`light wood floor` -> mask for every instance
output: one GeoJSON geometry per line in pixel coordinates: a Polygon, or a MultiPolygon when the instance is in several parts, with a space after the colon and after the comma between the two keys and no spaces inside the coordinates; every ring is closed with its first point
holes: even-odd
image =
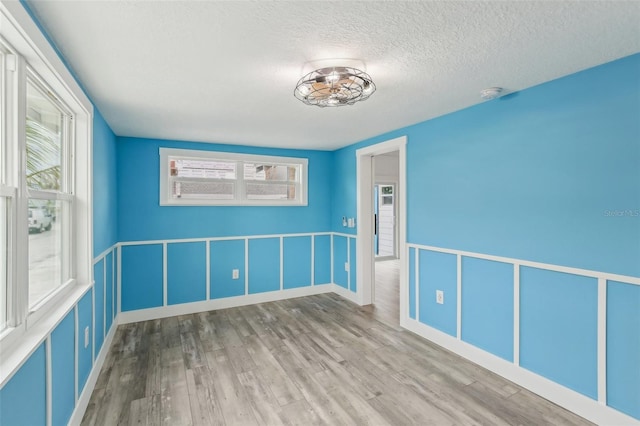
{"type": "Polygon", "coordinates": [[[333,294],[321,295],[124,325],[117,329],[112,347],[103,367],[83,420],[84,425],[188,425],[318,424],[335,425],[367,424],[378,425],[585,425],[589,423],[573,414],[411,333],[376,320],[373,314],[333,294]]]}
{"type": "Polygon", "coordinates": [[[390,326],[399,329],[399,320],[400,316],[399,309],[399,293],[400,295],[399,282],[400,263],[399,259],[392,259],[390,260],[379,260],[375,261],[375,284],[373,294],[373,304],[365,308],[365,311],[371,312],[373,318],[385,323],[390,326]]]}

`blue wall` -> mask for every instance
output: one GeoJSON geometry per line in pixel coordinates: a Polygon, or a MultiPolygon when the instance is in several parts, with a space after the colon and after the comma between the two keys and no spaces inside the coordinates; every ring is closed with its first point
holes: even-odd
{"type": "MultiPolygon", "coordinates": [[[[369,139],[334,152],[334,165],[331,228],[333,232],[354,232],[341,226],[342,216],[356,216],[356,149],[402,136],[407,136],[407,236],[411,243],[640,277],[640,54],[637,54],[457,112],[369,139]]],[[[519,365],[592,398],[597,398],[597,286],[594,278],[521,268],[519,365]]],[[[462,257],[461,335],[457,337],[508,361],[513,361],[513,266],[462,257]]],[[[636,367],[640,354],[639,286],[609,282],[607,317],[607,404],[625,413],[640,418],[640,370],[636,367]]],[[[419,250],[419,271],[416,275],[413,248],[409,262],[409,316],[456,337],[456,274],[454,256],[419,250]],[[435,289],[445,290],[445,305],[435,304],[435,289]]]]}
{"type": "Polygon", "coordinates": [[[116,153],[116,138],[96,107],[94,111],[93,134],[94,138],[93,149],[93,211],[94,231],[93,235],[94,241],[93,254],[97,256],[118,242],[117,233],[117,195],[116,178],[117,174],[116,153]]]}
{"type": "Polygon", "coordinates": [[[324,284],[332,282],[331,277],[331,236],[328,235],[314,236],[314,284],[324,284]]]}
{"type": "Polygon", "coordinates": [[[186,303],[205,299],[206,293],[206,242],[190,242],[192,243],[167,244],[167,298],[168,304],[173,304],[186,303]]]}
{"type": "Polygon", "coordinates": [[[125,246],[120,248],[122,261],[121,279],[122,283],[121,287],[122,295],[121,307],[122,311],[128,311],[162,306],[164,297],[163,280],[163,248],[161,244],[151,244],[138,246],[125,246]]]}
{"type": "Polygon", "coordinates": [[[41,425],[46,424],[46,400],[45,377],[46,372],[45,357],[45,344],[42,343],[8,382],[0,391],[0,424],[4,426],[41,425]]]}
{"type": "Polygon", "coordinates": [[[342,216],[356,215],[355,149],[407,135],[408,240],[414,243],[483,253],[634,276],[640,276],[640,130],[640,53],[454,113],[367,140],[335,152],[331,225],[334,232],[349,232],[341,224],[342,216]],[[630,212],[622,216],[615,216],[616,212],[630,212]]]}
{"type": "MultiPolygon", "coordinates": [[[[207,261],[210,275],[209,299],[215,299],[291,289],[331,283],[331,238],[330,234],[306,235],[295,234],[290,236],[236,238],[210,241],[204,239],[197,241],[170,241],[166,243],[166,256],[162,243],[129,243],[121,247],[122,272],[121,277],[122,298],[121,302],[122,312],[207,300],[207,261]],[[165,294],[163,273],[165,268],[167,273],[165,294]],[[238,269],[238,279],[233,278],[233,269],[238,269]],[[209,243],[209,259],[205,250],[209,243]]],[[[344,269],[347,253],[346,237],[335,237],[340,241],[337,259],[342,259],[342,272],[338,281],[346,287],[349,274],[344,269]]],[[[97,293],[103,289],[101,279],[96,279],[96,309],[108,308],[109,302],[103,304],[97,293]]],[[[110,256],[96,263],[96,276],[103,273],[103,264],[110,256]]],[[[355,239],[351,237],[351,251],[355,252],[355,239]]],[[[96,318],[96,326],[102,325],[101,319],[96,318]]],[[[355,271],[352,265],[351,270],[352,278],[355,271]]],[[[97,338],[96,346],[102,341],[97,338]]]]}
{"type": "Polygon", "coordinates": [[[311,285],[311,247],[312,238],[308,236],[285,238],[283,241],[283,285],[284,289],[302,287],[311,285]]]}
{"type": "Polygon", "coordinates": [[[449,335],[456,336],[457,328],[457,313],[456,309],[457,291],[457,261],[455,255],[426,251],[421,251],[419,257],[419,269],[420,273],[419,284],[419,320],[449,335]],[[443,291],[445,303],[439,305],[436,301],[436,290],[443,291]]]}
{"type": "Polygon", "coordinates": [[[513,266],[508,264],[479,259],[462,257],[462,272],[461,294],[462,316],[461,339],[509,361],[513,361],[514,311],[514,303],[513,280],[514,275],[513,266]]]}
{"type": "Polygon", "coordinates": [[[249,261],[248,274],[248,293],[252,294],[270,291],[275,291],[280,289],[280,242],[279,238],[265,238],[250,240],[248,250],[249,261]]]}
{"type": "Polygon", "coordinates": [[[597,398],[597,279],[556,272],[546,271],[534,268],[521,268],[520,298],[521,302],[520,315],[520,362],[521,366],[595,399],[597,398]]]}
{"type": "Polygon", "coordinates": [[[210,294],[212,299],[226,297],[245,295],[245,240],[229,240],[227,241],[215,241],[210,244],[211,267],[210,278],[210,294]],[[239,274],[237,279],[233,279],[233,269],[237,269],[239,274]]]}
{"type": "Polygon", "coordinates": [[[323,232],[329,230],[329,207],[331,203],[331,189],[327,184],[332,172],[332,156],[331,152],[272,149],[238,146],[126,138],[117,138],[118,187],[118,241],[136,241],[161,239],[294,233],[323,232]],[[159,147],[230,152],[308,158],[308,206],[279,207],[215,206],[159,206],[159,147]]]}
{"type": "Polygon", "coordinates": [[[51,362],[52,384],[52,394],[55,395],[55,402],[52,406],[52,425],[67,425],[75,406],[75,387],[74,374],[68,374],[75,370],[75,323],[74,312],[70,311],[67,315],[51,334],[51,362]]]}
{"type": "Polygon", "coordinates": [[[345,288],[348,288],[348,273],[345,269],[345,265],[348,261],[348,238],[343,236],[335,235],[333,238],[333,254],[334,258],[333,267],[333,282],[345,288]]]}

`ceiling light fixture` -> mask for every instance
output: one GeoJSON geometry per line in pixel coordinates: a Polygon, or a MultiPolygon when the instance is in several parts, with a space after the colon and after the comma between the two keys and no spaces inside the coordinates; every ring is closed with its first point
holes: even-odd
{"type": "Polygon", "coordinates": [[[368,74],[356,68],[348,67],[340,67],[336,66],[317,69],[303,76],[298,82],[294,91],[294,96],[306,104],[322,107],[334,107],[348,105],[353,105],[355,102],[367,100],[375,91],[376,87],[371,78],[368,74]]]}
{"type": "Polygon", "coordinates": [[[492,100],[497,98],[500,97],[503,90],[503,88],[499,87],[493,87],[482,90],[480,93],[480,97],[484,100],[492,100]]]}

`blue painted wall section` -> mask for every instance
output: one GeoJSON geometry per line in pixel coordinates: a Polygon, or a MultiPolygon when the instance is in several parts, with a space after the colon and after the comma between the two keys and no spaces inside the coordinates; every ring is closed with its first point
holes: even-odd
{"type": "Polygon", "coordinates": [[[283,285],[284,289],[311,286],[311,236],[302,236],[300,237],[287,237],[283,239],[283,278],[284,280],[283,285]]]}
{"type": "Polygon", "coordinates": [[[126,311],[163,306],[163,248],[161,244],[151,244],[136,246],[121,246],[122,254],[122,297],[121,301],[122,311],[126,311]]]}
{"type": "Polygon", "coordinates": [[[456,336],[457,330],[457,260],[455,255],[424,250],[419,252],[419,321],[450,335],[456,336]],[[444,294],[444,304],[436,304],[436,290],[442,290],[444,294]]]}
{"type": "Polygon", "coordinates": [[[527,267],[521,267],[520,278],[520,362],[521,366],[594,399],[597,399],[597,279],[527,267]]]}
{"type": "Polygon", "coordinates": [[[334,152],[334,166],[331,226],[334,232],[350,232],[341,226],[341,217],[356,214],[356,149],[407,135],[407,229],[409,242],[640,277],[640,246],[637,242],[640,231],[640,220],[634,215],[640,208],[640,98],[637,94],[640,86],[640,53],[631,56],[525,90],[521,92],[375,137],[334,152]]]}
{"type": "Polygon", "coordinates": [[[94,282],[95,324],[95,355],[96,357],[102,347],[104,339],[104,323],[105,296],[104,292],[105,288],[104,277],[104,268],[105,260],[103,259],[94,265],[94,282]]]}
{"type": "Polygon", "coordinates": [[[226,241],[215,241],[210,243],[210,297],[213,299],[227,297],[245,295],[245,240],[228,240],[226,241]],[[239,279],[232,279],[232,273],[233,269],[238,269],[239,275],[239,279]]]}
{"type": "Polygon", "coordinates": [[[263,238],[259,239],[254,239],[249,241],[249,294],[252,294],[271,291],[275,291],[280,289],[280,242],[279,238],[263,238]]]}
{"type": "Polygon", "coordinates": [[[72,309],[51,334],[51,362],[52,384],[52,426],[59,426],[67,425],[75,407],[75,315],[72,309]]]}
{"type": "Polygon", "coordinates": [[[92,348],[92,338],[93,334],[92,325],[93,312],[92,305],[92,291],[88,291],[77,304],[78,318],[78,335],[79,339],[78,346],[78,375],[77,379],[78,383],[78,393],[80,394],[83,390],[93,365],[92,348]],[[88,346],[84,346],[85,328],[88,328],[89,336],[88,346]]]}
{"type": "Polygon", "coordinates": [[[461,336],[463,340],[509,361],[513,361],[514,288],[513,279],[513,266],[509,264],[466,257],[462,257],[462,301],[462,319],[461,336]]]}
{"type": "Polygon", "coordinates": [[[409,253],[408,262],[409,273],[408,274],[409,300],[409,304],[408,309],[410,318],[416,319],[416,279],[415,268],[416,264],[415,259],[415,255],[416,249],[410,246],[408,253],[409,253]]]}
{"type": "Polygon", "coordinates": [[[0,424],[4,426],[46,425],[46,409],[45,344],[42,343],[2,389],[0,389],[0,424]]]}
{"type": "Polygon", "coordinates": [[[356,164],[355,148],[359,145],[355,144],[334,152],[333,155],[333,172],[331,175],[331,185],[332,191],[331,206],[332,212],[330,225],[331,231],[335,232],[351,234],[356,234],[358,228],[350,228],[342,226],[342,217],[357,217],[356,164]]]}
{"type": "Polygon", "coordinates": [[[116,137],[103,118],[97,108],[94,108],[93,135],[93,220],[94,224],[93,237],[93,254],[97,256],[118,242],[117,225],[118,206],[117,201],[117,177],[118,173],[116,159],[116,137]]]}
{"type": "Polygon", "coordinates": [[[334,266],[333,282],[341,287],[348,288],[348,273],[345,269],[345,264],[348,260],[347,245],[348,241],[347,237],[337,235],[333,235],[333,255],[334,259],[333,268],[334,266]]]}
{"type": "Polygon", "coordinates": [[[176,243],[167,245],[167,301],[168,305],[191,302],[206,300],[206,242],[189,242],[187,243],[176,243]]]}
{"type": "Polygon", "coordinates": [[[607,401],[608,405],[640,420],[640,286],[611,281],[607,285],[607,401]]]}
{"type": "Polygon", "coordinates": [[[331,203],[331,188],[327,184],[332,168],[332,156],[331,152],[273,149],[228,145],[127,138],[119,137],[117,143],[118,179],[118,236],[120,241],[135,241],[165,239],[214,237],[319,232],[326,232],[329,227],[328,207],[331,203]],[[258,207],[238,206],[159,206],[159,147],[230,152],[303,158],[308,158],[308,206],[291,206],[287,207],[271,206],[258,207]]]}
{"type": "Polygon", "coordinates": [[[318,235],[314,237],[314,284],[324,284],[331,283],[331,235],[318,235]]]}

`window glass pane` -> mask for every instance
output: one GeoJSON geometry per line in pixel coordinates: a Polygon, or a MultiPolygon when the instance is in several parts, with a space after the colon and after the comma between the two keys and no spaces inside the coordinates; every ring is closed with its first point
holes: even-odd
{"type": "Polygon", "coordinates": [[[220,179],[236,179],[236,166],[235,162],[215,160],[176,159],[169,158],[169,164],[170,176],[176,177],[197,178],[220,179]]]}
{"type": "Polygon", "coordinates": [[[246,183],[246,197],[250,200],[296,200],[296,184],[290,184],[253,183],[246,183]]]}
{"type": "Polygon", "coordinates": [[[217,181],[191,181],[175,180],[172,185],[172,197],[175,199],[233,199],[235,195],[235,183],[231,182],[217,181]]]}
{"type": "Polygon", "coordinates": [[[27,87],[26,147],[27,155],[27,184],[30,188],[48,190],[61,190],[61,147],[63,123],[63,113],[42,91],[29,81],[27,87]]]}
{"type": "Polygon", "coordinates": [[[0,330],[2,330],[6,327],[7,319],[7,280],[8,270],[7,247],[8,219],[8,200],[4,197],[0,197],[0,330]]]}
{"type": "Polygon", "coordinates": [[[244,163],[244,179],[247,180],[274,181],[293,182],[297,181],[298,169],[296,166],[279,165],[271,165],[252,163],[244,163]]]}
{"type": "Polygon", "coordinates": [[[29,204],[28,222],[29,226],[29,304],[31,308],[63,283],[63,265],[62,261],[64,212],[62,208],[64,203],[60,201],[30,199],[29,204]]]}

